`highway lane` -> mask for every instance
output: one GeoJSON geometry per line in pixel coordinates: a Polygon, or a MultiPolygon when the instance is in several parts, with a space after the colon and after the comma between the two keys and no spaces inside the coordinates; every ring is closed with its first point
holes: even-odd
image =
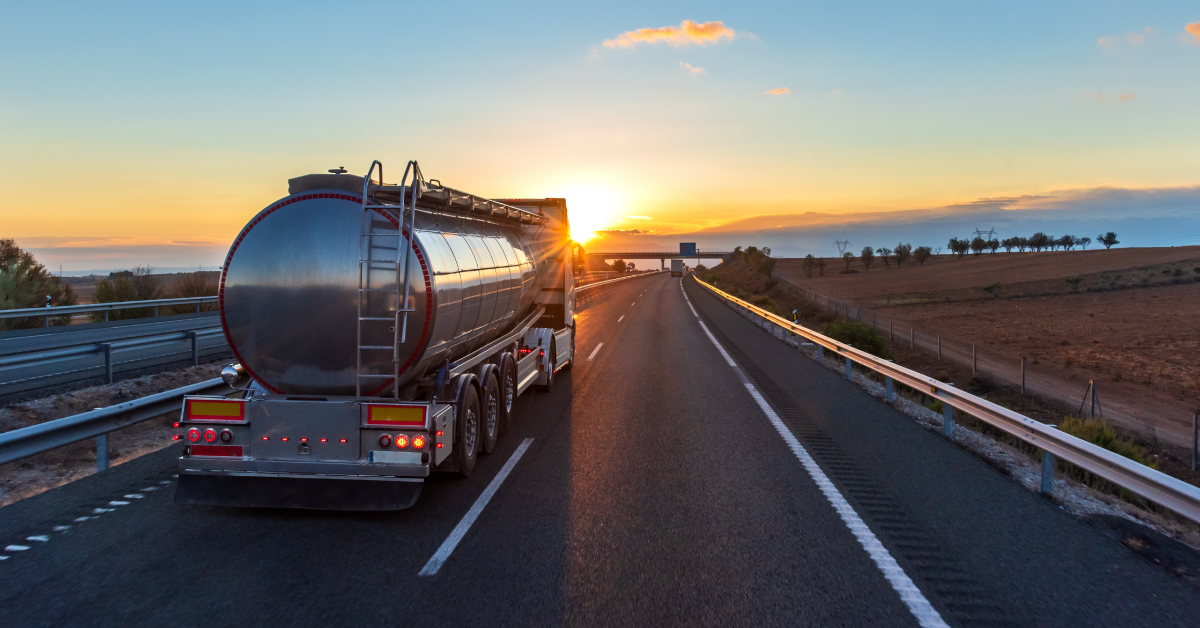
{"type": "MultiPolygon", "coordinates": [[[[780,437],[689,311],[678,280],[663,276],[629,282],[593,300],[579,315],[579,361],[548,394],[530,393],[518,400],[520,419],[469,479],[435,475],[414,509],[386,514],[339,513],[176,507],[171,501],[172,451],[161,452],[0,510],[0,543],[28,546],[0,564],[0,625],[244,625],[249,623],[446,625],[685,624],[916,625],[912,614],[780,437]],[[436,575],[422,578],[418,573],[525,439],[531,445],[436,575]],[[87,522],[97,508],[112,509],[87,522]]],[[[709,327],[929,600],[951,625],[1182,625],[1198,609],[1197,590],[1137,557],[1093,526],[1081,523],[779,343],[700,291],[689,289],[693,303],[709,327]]]]}

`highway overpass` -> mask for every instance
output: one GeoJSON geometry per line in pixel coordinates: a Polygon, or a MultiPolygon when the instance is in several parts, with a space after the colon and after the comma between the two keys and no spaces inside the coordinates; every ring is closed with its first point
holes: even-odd
{"type": "Polygon", "coordinates": [[[662,275],[626,283],[596,297],[578,312],[578,362],[547,392],[519,397],[516,422],[468,479],[434,474],[414,508],[386,514],[182,507],[172,502],[176,445],[0,509],[0,624],[14,626],[539,625],[1084,626],[1186,626],[1200,618],[1200,589],[1170,569],[1191,569],[1188,550],[1136,524],[1102,516],[1086,522],[760,330],[692,282],[662,275]],[[421,575],[450,538],[460,539],[433,574],[421,575]],[[1161,554],[1143,557],[1130,548],[1156,548],[1161,554]]]}
{"type": "Polygon", "coordinates": [[[716,260],[727,261],[733,252],[697,251],[695,255],[689,255],[685,256],[675,252],[586,252],[589,261],[599,261],[603,262],[620,259],[628,261],[633,260],[658,259],[661,263],[662,268],[666,268],[665,262],[670,259],[708,260],[716,260]]]}

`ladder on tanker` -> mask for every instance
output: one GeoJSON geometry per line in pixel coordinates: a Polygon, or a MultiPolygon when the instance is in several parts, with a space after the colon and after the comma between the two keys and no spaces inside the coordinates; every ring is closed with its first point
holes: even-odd
{"type": "MultiPolygon", "coordinates": [[[[399,398],[399,347],[407,341],[408,314],[416,311],[410,304],[409,265],[413,247],[408,244],[414,237],[416,190],[424,181],[416,161],[409,161],[399,188],[402,200],[400,205],[378,203],[371,193],[371,178],[377,165],[380,173],[379,185],[383,185],[383,165],[375,160],[364,179],[362,206],[357,315],[356,371],[355,394],[361,398],[365,390],[369,393],[386,389],[389,379],[393,385],[392,396],[399,398]],[[392,345],[370,344],[364,338],[364,324],[369,329],[374,329],[391,322],[392,345]],[[391,351],[392,373],[369,372],[371,366],[380,363],[378,359],[367,359],[367,371],[364,371],[364,356],[375,356],[391,351]],[[377,222],[392,223],[376,219],[395,215],[398,225],[394,231],[376,229],[377,222]],[[404,187],[411,171],[413,192],[405,203],[404,187]],[[372,298],[372,295],[386,295],[389,302],[385,305],[372,298]],[[380,272],[384,275],[385,281],[375,280],[380,272]],[[385,310],[391,315],[379,316],[380,310],[385,310]]],[[[386,334],[370,333],[368,339],[378,339],[386,334]]]]}

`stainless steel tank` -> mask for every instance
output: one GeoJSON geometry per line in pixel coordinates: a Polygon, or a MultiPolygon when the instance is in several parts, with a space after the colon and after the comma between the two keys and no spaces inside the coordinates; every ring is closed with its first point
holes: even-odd
{"type": "MultiPolygon", "coordinates": [[[[355,395],[358,372],[360,259],[371,260],[363,265],[362,317],[387,319],[395,316],[398,271],[395,262],[410,247],[410,284],[408,325],[405,341],[398,346],[401,385],[489,342],[530,311],[547,271],[538,246],[525,231],[533,227],[509,226],[417,210],[414,237],[396,237],[399,226],[397,215],[387,210],[371,210],[370,224],[363,227],[362,178],[349,175],[311,175],[291,180],[290,195],[267,207],[250,221],[231,246],[221,275],[220,314],[227,339],[237,359],[260,384],[275,392],[308,395],[355,395]],[[369,249],[360,247],[364,228],[372,233],[369,249]]],[[[363,345],[380,348],[362,350],[362,373],[380,376],[363,380],[362,395],[377,395],[392,392],[393,356],[394,329],[391,320],[362,321],[363,345]]]]}

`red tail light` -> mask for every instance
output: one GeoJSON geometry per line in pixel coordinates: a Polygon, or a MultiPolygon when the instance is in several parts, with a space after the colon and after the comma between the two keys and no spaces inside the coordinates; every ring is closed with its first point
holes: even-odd
{"type": "Polygon", "coordinates": [[[219,435],[221,442],[226,443],[232,442],[234,436],[231,430],[226,429],[221,431],[219,435]]]}
{"type": "Polygon", "coordinates": [[[403,434],[398,434],[395,439],[395,443],[397,447],[402,449],[407,448],[409,444],[409,440],[407,436],[403,434]]]}
{"type": "Polygon", "coordinates": [[[413,437],[412,441],[412,445],[414,449],[423,449],[425,445],[425,436],[418,435],[413,437]]]}
{"type": "Polygon", "coordinates": [[[380,435],[379,442],[380,446],[385,447],[385,448],[390,446],[392,441],[391,437],[387,434],[380,435]]]}
{"type": "Polygon", "coordinates": [[[190,428],[187,433],[187,437],[189,441],[194,443],[199,442],[200,438],[200,430],[196,428],[190,428]]]}
{"type": "Polygon", "coordinates": [[[177,434],[172,438],[175,440],[180,440],[181,438],[181,436],[177,434]]]}
{"type": "Polygon", "coordinates": [[[210,443],[215,442],[217,435],[214,429],[208,429],[203,433],[203,437],[204,441],[210,443]]]}

